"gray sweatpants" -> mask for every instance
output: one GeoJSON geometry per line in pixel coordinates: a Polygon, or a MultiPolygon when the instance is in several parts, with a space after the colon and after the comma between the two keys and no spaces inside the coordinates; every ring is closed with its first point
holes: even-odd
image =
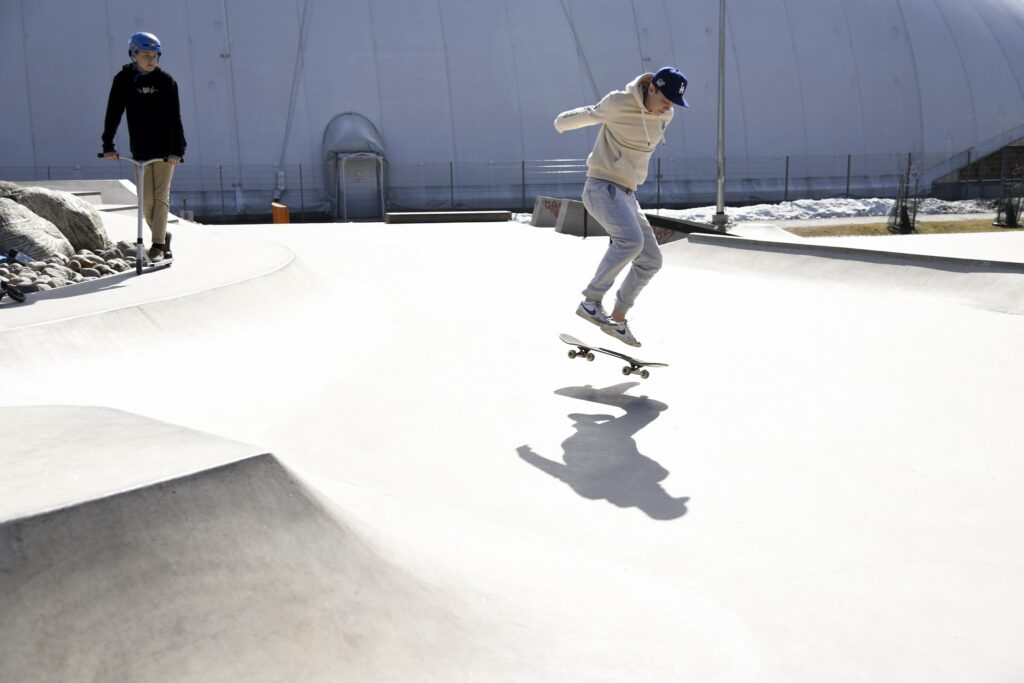
{"type": "Polygon", "coordinates": [[[585,184],[582,198],[586,210],[599,221],[611,238],[611,243],[590,283],[582,293],[588,299],[601,301],[612,286],[616,278],[626,266],[630,268],[616,295],[616,307],[623,312],[627,311],[634,305],[636,297],[662,266],[662,256],[651,225],[643,213],[633,193],[629,192],[610,182],[588,177],[585,184]]]}

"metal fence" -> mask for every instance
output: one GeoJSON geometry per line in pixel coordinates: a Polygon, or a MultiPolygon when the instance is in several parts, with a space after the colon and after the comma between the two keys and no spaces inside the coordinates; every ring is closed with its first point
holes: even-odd
{"type": "MultiPolygon", "coordinates": [[[[551,159],[526,161],[459,162],[388,162],[384,169],[384,196],[387,211],[497,209],[530,212],[536,196],[575,197],[580,195],[587,171],[584,159],[551,159]]],[[[915,173],[950,166],[954,171],[959,160],[941,155],[912,156],[897,153],[868,155],[737,157],[727,159],[726,202],[734,204],[842,197],[893,197],[909,165],[915,173]]],[[[186,207],[208,221],[232,222],[250,216],[268,216],[273,199],[288,205],[294,220],[340,216],[337,188],[326,188],[323,165],[201,165],[186,163],[176,168],[172,189],[172,211],[186,207]]],[[[716,161],[715,157],[675,158],[653,157],[647,181],[636,193],[644,208],[676,208],[714,204],[716,191],[716,161]]],[[[88,165],[62,166],[0,167],[0,178],[12,180],[133,179],[130,163],[93,162],[88,165]]],[[[1001,178],[976,177],[966,182],[999,183],[1001,178]]]]}

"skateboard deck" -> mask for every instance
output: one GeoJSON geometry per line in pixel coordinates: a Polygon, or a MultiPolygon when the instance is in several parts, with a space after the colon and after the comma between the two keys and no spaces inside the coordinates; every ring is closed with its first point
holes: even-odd
{"type": "Polygon", "coordinates": [[[647,379],[650,375],[647,367],[665,367],[669,365],[665,363],[643,361],[613,350],[588,344],[568,334],[559,334],[560,341],[578,348],[568,351],[569,358],[574,359],[578,357],[591,361],[595,360],[594,352],[606,355],[626,361],[629,365],[622,367],[622,373],[627,376],[637,374],[643,379],[647,379]]]}

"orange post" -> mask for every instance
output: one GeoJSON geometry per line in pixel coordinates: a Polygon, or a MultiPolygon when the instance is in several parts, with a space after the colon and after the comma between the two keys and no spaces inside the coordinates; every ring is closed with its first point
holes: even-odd
{"type": "Polygon", "coordinates": [[[276,202],[272,202],[272,220],[274,224],[283,223],[290,223],[289,211],[287,206],[276,202]]]}

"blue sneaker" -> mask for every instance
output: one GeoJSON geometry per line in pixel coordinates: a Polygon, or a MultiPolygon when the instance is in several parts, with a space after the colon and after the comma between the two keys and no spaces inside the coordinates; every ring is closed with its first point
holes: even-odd
{"type": "Polygon", "coordinates": [[[614,327],[601,328],[605,333],[632,347],[640,347],[641,343],[635,338],[628,326],[628,321],[622,321],[620,322],[612,320],[614,327]]]}
{"type": "Polygon", "coordinates": [[[615,325],[616,324],[609,316],[600,302],[596,302],[585,300],[579,304],[576,310],[576,314],[580,317],[604,329],[615,325]]]}

